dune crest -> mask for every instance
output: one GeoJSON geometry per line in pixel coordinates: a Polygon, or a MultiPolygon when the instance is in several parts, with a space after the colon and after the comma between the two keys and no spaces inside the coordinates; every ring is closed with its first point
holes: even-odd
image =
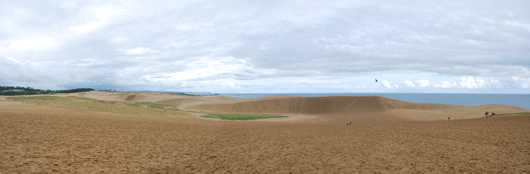
{"type": "Polygon", "coordinates": [[[310,114],[333,113],[367,112],[382,112],[393,109],[404,109],[427,110],[447,109],[458,106],[440,104],[424,103],[416,103],[394,100],[378,96],[335,96],[331,97],[289,97],[275,98],[275,97],[259,99],[253,99],[238,101],[235,103],[212,103],[195,105],[191,108],[222,111],[227,112],[252,112],[285,113],[303,113],[310,114]]]}
{"type": "MultiPolygon", "coordinates": [[[[174,105],[183,110],[189,110],[224,113],[248,113],[279,114],[293,117],[297,117],[297,121],[341,122],[354,121],[358,122],[369,121],[401,121],[405,120],[414,121],[435,121],[441,117],[445,118],[449,117],[453,120],[462,119],[481,118],[485,111],[494,112],[498,114],[507,113],[530,112],[530,110],[523,109],[519,107],[500,105],[465,106],[427,103],[415,103],[395,100],[378,96],[343,96],[321,97],[300,97],[280,96],[246,99],[223,96],[211,97],[186,96],[160,93],[116,93],[93,91],[85,93],[84,97],[112,101],[131,101],[138,102],[142,101],[159,103],[163,104],[174,105]]],[[[60,94],[67,96],[73,95],[76,96],[81,94],[60,94]]]]}
{"type": "Polygon", "coordinates": [[[428,103],[414,103],[390,99],[378,96],[335,96],[331,97],[271,97],[256,99],[229,100],[225,102],[218,100],[212,100],[212,102],[190,101],[186,106],[181,103],[188,103],[187,99],[183,99],[168,101],[164,103],[170,103],[178,101],[184,109],[197,110],[226,113],[254,113],[277,114],[319,115],[320,121],[326,120],[334,122],[339,121],[384,121],[413,120],[420,121],[435,120],[439,117],[452,117],[454,119],[461,119],[478,118],[482,117],[485,110],[495,110],[500,113],[528,112],[529,110],[511,106],[497,105],[471,106],[464,106],[440,104],[428,103]]]}

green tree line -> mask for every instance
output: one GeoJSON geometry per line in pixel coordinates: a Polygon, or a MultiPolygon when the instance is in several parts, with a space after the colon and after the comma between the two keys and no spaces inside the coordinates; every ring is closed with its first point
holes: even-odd
{"type": "Polygon", "coordinates": [[[35,89],[30,87],[8,86],[0,86],[0,95],[28,95],[47,94],[66,93],[71,93],[84,92],[93,91],[96,89],[88,88],[80,88],[64,90],[47,90],[35,89]]]}

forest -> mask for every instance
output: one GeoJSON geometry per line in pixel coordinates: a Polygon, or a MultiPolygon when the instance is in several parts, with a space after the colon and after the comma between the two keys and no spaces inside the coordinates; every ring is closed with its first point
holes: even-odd
{"type": "Polygon", "coordinates": [[[86,92],[91,91],[95,91],[95,89],[89,88],[80,88],[64,90],[47,90],[35,89],[30,87],[8,86],[0,86],[0,95],[28,95],[47,94],[67,93],[86,92]]]}

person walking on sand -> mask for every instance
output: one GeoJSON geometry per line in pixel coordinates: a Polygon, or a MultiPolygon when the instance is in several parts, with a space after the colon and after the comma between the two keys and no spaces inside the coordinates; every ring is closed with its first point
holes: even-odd
{"type": "Polygon", "coordinates": [[[351,126],[351,121],[347,122],[348,127],[350,124],[351,126]]]}

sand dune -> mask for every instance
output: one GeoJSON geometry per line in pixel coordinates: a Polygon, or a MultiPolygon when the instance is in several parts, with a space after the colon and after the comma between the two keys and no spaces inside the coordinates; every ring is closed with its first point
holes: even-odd
{"type": "Polygon", "coordinates": [[[333,122],[340,121],[355,121],[359,122],[366,121],[386,121],[409,120],[437,120],[438,117],[450,117],[453,119],[461,119],[478,118],[482,117],[485,111],[500,113],[529,112],[529,110],[511,106],[497,105],[471,106],[463,106],[439,104],[427,103],[414,103],[394,100],[377,96],[340,96],[338,97],[282,97],[278,98],[272,97],[259,99],[239,100],[232,100],[224,102],[218,100],[210,102],[200,101],[187,101],[187,99],[177,99],[161,101],[162,103],[171,104],[179,104],[183,107],[182,103],[195,103],[186,105],[185,109],[227,113],[253,113],[284,114],[315,115],[319,116],[318,121],[329,121],[333,122]]]}
{"type": "MultiPolygon", "coordinates": [[[[530,115],[493,117],[488,119],[470,119],[438,122],[430,121],[392,121],[372,123],[368,122],[357,123],[347,126],[343,123],[322,122],[291,122],[213,121],[198,119],[192,116],[173,117],[142,116],[86,112],[75,109],[0,101],[0,173],[530,173],[530,135],[530,115]]],[[[404,108],[420,112],[430,112],[439,110],[438,105],[406,106],[390,102],[388,105],[381,105],[371,108],[356,108],[367,113],[379,113],[373,109],[404,108]]],[[[335,109],[348,108],[367,100],[375,104],[382,104],[386,99],[373,97],[352,99],[350,105],[341,106],[331,104],[335,109]]],[[[291,110],[284,108],[286,112],[298,112],[294,103],[291,110]]],[[[250,105],[243,103],[234,106],[241,106],[241,110],[250,105]]],[[[289,99],[281,102],[302,100],[300,99],[289,99]]],[[[325,112],[344,112],[331,110],[325,112]]],[[[261,101],[264,105],[268,102],[261,101]]],[[[336,99],[340,101],[348,99],[336,99]]]]}
{"type": "Polygon", "coordinates": [[[395,100],[377,96],[344,96],[322,97],[296,97],[280,96],[249,99],[245,99],[222,96],[214,97],[198,97],[186,96],[162,93],[121,93],[93,91],[88,93],[61,94],[58,96],[80,96],[102,100],[115,101],[131,101],[136,102],[145,101],[173,105],[185,110],[203,111],[225,113],[250,113],[279,114],[292,117],[288,119],[273,119],[269,121],[293,121],[344,122],[348,121],[361,122],[366,122],[377,121],[377,122],[410,120],[417,121],[436,121],[440,117],[455,119],[462,119],[481,118],[486,111],[493,112],[498,114],[505,113],[530,112],[529,110],[511,106],[499,105],[464,106],[428,103],[414,103],[395,100]]]}
{"type": "Polygon", "coordinates": [[[195,114],[170,117],[127,115],[107,113],[95,113],[68,108],[14,102],[0,101],[0,173],[530,173],[530,141],[530,115],[514,116],[502,116],[485,119],[470,119],[481,117],[487,111],[499,113],[529,112],[520,108],[500,105],[464,106],[404,102],[376,96],[352,97],[270,97],[254,99],[243,99],[227,97],[195,97],[156,93],[132,93],[89,92],[72,94],[60,94],[55,96],[79,96],[101,100],[138,102],[144,101],[175,105],[182,109],[215,112],[263,113],[289,115],[288,119],[268,119],[261,121],[222,121],[204,119],[195,114]],[[441,116],[451,116],[452,121],[431,121],[441,116]],[[346,121],[352,121],[351,127],[346,125],[346,121]]]}

